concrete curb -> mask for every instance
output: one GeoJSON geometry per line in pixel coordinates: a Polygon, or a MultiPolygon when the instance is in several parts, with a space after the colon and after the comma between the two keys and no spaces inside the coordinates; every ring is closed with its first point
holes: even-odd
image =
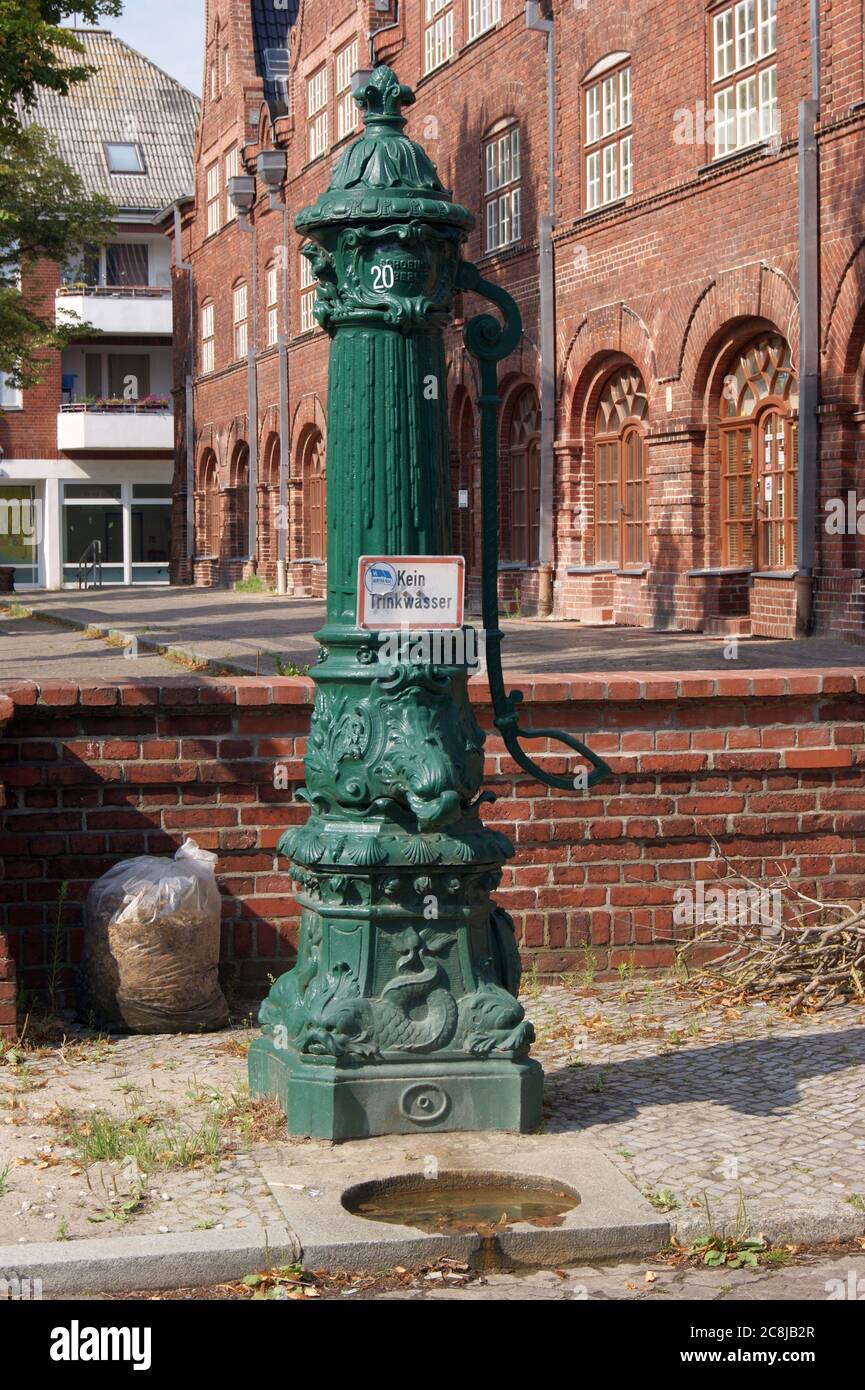
{"type": "Polygon", "coordinates": [[[81,1295],[87,1293],[116,1293],[142,1289],[159,1289],[210,1285],[237,1280],[262,1268],[290,1264],[300,1260],[300,1246],[293,1232],[285,1225],[226,1231],[196,1231],[172,1234],[90,1239],[0,1246],[0,1278],[41,1279],[43,1295],[81,1295]]]}
{"type": "MultiPolygon", "coordinates": [[[[858,1237],[865,1233],[865,1216],[851,1205],[829,1200],[806,1205],[790,1205],[779,1208],[760,1203],[748,1204],[744,1223],[747,1235],[764,1237],[768,1244],[781,1245],[789,1243],[811,1245],[858,1237]]],[[[708,1232],[705,1214],[695,1211],[691,1213],[670,1214],[670,1225],[678,1240],[685,1244],[692,1244],[706,1237],[708,1232]]],[[[735,1233],[736,1219],[726,1217],[712,1220],[720,1235],[730,1236],[735,1233]]]]}

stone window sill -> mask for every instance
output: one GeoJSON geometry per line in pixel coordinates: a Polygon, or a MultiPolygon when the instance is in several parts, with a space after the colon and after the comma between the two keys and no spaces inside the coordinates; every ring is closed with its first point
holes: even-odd
{"type": "Polygon", "coordinates": [[[705,176],[716,170],[727,169],[740,161],[744,162],[774,152],[774,145],[768,140],[762,140],[737,149],[717,158],[698,168],[697,172],[700,177],[705,176]]]}
{"type": "Polygon", "coordinates": [[[688,570],[685,577],[723,577],[728,576],[733,577],[739,575],[750,575],[751,571],[749,567],[708,567],[688,570]]]}

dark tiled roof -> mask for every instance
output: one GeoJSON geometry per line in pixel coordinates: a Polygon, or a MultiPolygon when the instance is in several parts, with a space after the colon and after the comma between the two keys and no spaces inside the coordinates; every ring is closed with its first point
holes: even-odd
{"type": "Polygon", "coordinates": [[[251,0],[253,38],[255,54],[256,70],[264,82],[264,95],[273,116],[287,112],[286,85],[269,77],[265,54],[267,49],[290,49],[290,31],[296,20],[299,8],[299,0],[287,0],[286,8],[277,10],[271,0],[251,0]]]}
{"type": "Polygon", "coordinates": [[[79,30],[77,34],[85,49],[84,61],[98,69],[87,81],[72,86],[67,96],[42,88],[33,107],[25,113],[25,121],[45,126],[56,139],[61,157],[78,172],[90,192],[106,194],[120,210],[160,210],[183,193],[193,190],[193,153],[200,101],[196,96],[131,47],[106,30],[79,30]],[[143,174],[110,174],[104,150],[105,142],[138,144],[146,168],[143,174]]]}

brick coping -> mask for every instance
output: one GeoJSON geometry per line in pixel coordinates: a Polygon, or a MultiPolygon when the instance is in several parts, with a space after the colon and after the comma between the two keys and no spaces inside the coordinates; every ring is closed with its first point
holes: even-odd
{"type": "MultiPolygon", "coordinates": [[[[716,698],[749,698],[847,694],[865,695],[865,664],[861,671],[845,667],[814,670],[794,667],[734,674],[721,670],[687,674],[677,671],[590,672],[578,674],[515,674],[507,680],[508,689],[521,689],[526,704],[555,704],[575,702],[677,700],[716,698]]],[[[155,681],[128,679],[119,682],[58,680],[32,681],[0,681],[0,719],[9,718],[16,707],[66,708],[73,706],[105,708],[194,705],[200,706],[237,705],[308,705],[312,700],[314,685],[309,677],[225,677],[192,679],[181,676],[155,681]]],[[[482,707],[490,704],[489,684],[476,678],[469,687],[472,703],[482,707]]]]}

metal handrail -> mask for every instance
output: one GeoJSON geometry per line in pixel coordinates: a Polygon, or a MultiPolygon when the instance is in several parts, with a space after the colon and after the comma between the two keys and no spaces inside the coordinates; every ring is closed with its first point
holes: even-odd
{"type": "Polygon", "coordinates": [[[75,282],[58,286],[55,293],[56,297],[73,296],[169,298],[173,292],[171,286],[102,285],[94,285],[75,282]]]}
{"type": "Polygon", "coordinates": [[[102,548],[100,539],[95,539],[89,543],[78,562],[78,589],[102,588],[102,548]],[[92,577],[92,583],[88,580],[92,577]]]}
{"type": "Polygon", "coordinates": [[[111,404],[106,403],[111,398],[106,398],[102,401],[88,402],[73,399],[67,402],[61,402],[60,411],[67,414],[75,413],[100,414],[118,413],[137,414],[173,414],[173,407],[170,397],[160,398],[160,404],[150,405],[143,403],[147,398],[140,400],[117,400],[111,404]]]}

